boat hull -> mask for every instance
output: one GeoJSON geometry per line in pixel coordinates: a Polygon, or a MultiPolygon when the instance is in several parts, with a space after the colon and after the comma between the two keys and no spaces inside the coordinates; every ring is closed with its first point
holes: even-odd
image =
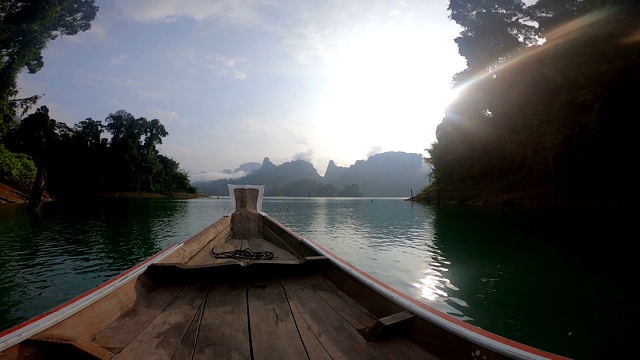
{"type": "Polygon", "coordinates": [[[404,294],[358,269],[312,240],[303,238],[264,213],[250,221],[260,223],[260,239],[234,239],[231,216],[224,217],[183,243],[172,246],[108,282],[38,317],[0,333],[0,359],[69,357],[78,358],[208,358],[212,357],[263,358],[308,358],[485,359],[564,359],[559,356],[512,341],[460,321],[404,294]],[[220,257],[237,249],[274,254],[271,260],[220,257]]]}

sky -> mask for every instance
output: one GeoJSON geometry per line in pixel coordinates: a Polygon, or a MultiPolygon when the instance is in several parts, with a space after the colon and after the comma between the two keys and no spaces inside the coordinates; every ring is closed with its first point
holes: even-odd
{"type": "Polygon", "coordinates": [[[448,0],[376,0],[95,0],[100,9],[90,31],[50,41],[44,53],[44,68],[35,74],[22,74],[19,78],[19,96],[44,95],[37,106],[48,106],[51,117],[71,126],[87,118],[103,121],[111,113],[124,109],[136,118],[159,119],[169,133],[158,148],[160,153],[174,159],[193,181],[218,179],[224,169],[233,170],[243,163],[260,162],[267,156],[276,165],[299,159],[309,161],[322,176],[330,160],[347,167],[374,154],[390,151],[426,154],[426,150],[435,140],[435,128],[442,120],[446,104],[452,99],[451,76],[465,68],[465,60],[459,56],[454,39],[462,29],[448,18],[448,0]]]}

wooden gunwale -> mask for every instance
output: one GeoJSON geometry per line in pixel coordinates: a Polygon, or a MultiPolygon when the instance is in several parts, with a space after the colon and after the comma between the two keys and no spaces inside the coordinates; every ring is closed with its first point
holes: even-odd
{"type": "Polygon", "coordinates": [[[407,309],[424,319],[453,334],[487,349],[511,358],[520,359],[555,359],[560,360],[568,358],[532,347],[498,335],[464,322],[445,313],[439,311],[405,294],[359,269],[312,240],[302,237],[302,242],[326,257],[337,267],[381,295],[402,307],[407,309]]]}
{"type": "Polygon", "coordinates": [[[1,332],[0,333],[0,352],[35,334],[40,332],[64,320],[113,292],[129,281],[135,278],[146,270],[147,266],[167,256],[180,247],[183,244],[173,244],[149,258],[126,271],[94,288],[87,291],[33,318],[1,332]]]}
{"type": "MultiPolygon", "coordinates": [[[[97,286],[47,311],[28,320],[0,332],[0,352],[5,350],[37,333],[41,332],[63,321],[117,290],[146,271],[147,267],[152,264],[165,261],[175,255],[188,244],[192,249],[199,240],[207,238],[209,233],[219,227],[223,226],[229,216],[225,216],[184,241],[180,243],[172,244],[129,269],[97,286]]],[[[191,257],[195,254],[187,252],[187,257],[191,257]]],[[[185,254],[180,254],[183,259],[185,254]]]]}

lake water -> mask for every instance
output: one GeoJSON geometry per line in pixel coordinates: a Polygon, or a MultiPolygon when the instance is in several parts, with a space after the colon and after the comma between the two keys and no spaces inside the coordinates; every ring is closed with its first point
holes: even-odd
{"type": "MultiPolygon", "coordinates": [[[[576,359],[621,359],[633,352],[638,317],[637,283],[628,212],[604,211],[547,211],[428,205],[407,202],[402,199],[265,198],[264,211],[302,236],[312,239],[368,273],[421,301],[472,324],[520,342],[576,359]]],[[[51,308],[107,280],[173,243],[180,242],[231,211],[229,200],[208,198],[178,200],[102,198],[83,203],[44,203],[39,220],[28,219],[25,204],[0,204],[0,331],[51,308]]]]}

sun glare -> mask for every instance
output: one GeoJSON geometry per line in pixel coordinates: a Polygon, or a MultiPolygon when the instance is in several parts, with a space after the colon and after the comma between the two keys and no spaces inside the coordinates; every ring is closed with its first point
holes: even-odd
{"type": "Polygon", "coordinates": [[[344,156],[363,158],[362,149],[376,149],[386,151],[407,149],[409,144],[415,144],[411,150],[420,152],[430,145],[435,137],[435,127],[442,119],[446,105],[453,99],[454,94],[450,89],[449,84],[452,73],[444,68],[447,60],[439,56],[438,48],[429,45],[429,36],[423,32],[410,29],[384,28],[349,37],[338,47],[327,55],[328,86],[323,95],[318,113],[320,128],[333,150],[344,156]]]}

